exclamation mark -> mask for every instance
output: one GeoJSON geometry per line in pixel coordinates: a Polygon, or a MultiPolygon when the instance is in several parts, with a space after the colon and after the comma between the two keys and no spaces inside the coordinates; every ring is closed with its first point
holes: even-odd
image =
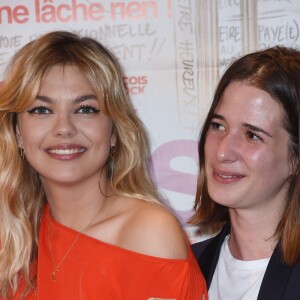
{"type": "Polygon", "coordinates": [[[167,16],[168,18],[172,17],[172,0],[167,0],[167,5],[168,11],[167,16]]]}

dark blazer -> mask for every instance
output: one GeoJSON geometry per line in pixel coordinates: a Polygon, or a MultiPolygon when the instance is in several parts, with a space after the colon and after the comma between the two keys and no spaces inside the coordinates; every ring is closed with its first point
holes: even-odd
{"type": "MultiPolygon", "coordinates": [[[[282,263],[281,251],[277,245],[272,255],[266,270],[258,296],[257,300],[300,300],[300,262],[299,262],[293,266],[288,266],[282,263]]],[[[228,222],[223,228],[219,234],[212,238],[192,245],[192,249],[195,255],[199,265],[206,280],[208,290],[209,289],[218,260],[222,244],[225,237],[230,233],[230,225],[228,222]]]]}

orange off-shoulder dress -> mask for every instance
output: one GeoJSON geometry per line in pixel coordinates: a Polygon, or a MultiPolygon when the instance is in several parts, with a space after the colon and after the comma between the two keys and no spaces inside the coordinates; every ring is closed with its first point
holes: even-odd
{"type": "Polygon", "coordinates": [[[48,208],[46,208],[41,222],[39,240],[37,290],[25,299],[51,300],[97,300],[101,299],[108,300],[145,300],[150,297],[169,298],[180,300],[197,300],[208,299],[205,281],[203,276],[189,246],[188,247],[188,259],[164,259],[138,253],[115,246],[81,234],[55,275],[55,282],[51,275],[54,269],[49,244],[48,236],[50,233],[51,246],[56,264],[63,258],[78,235],[78,232],[73,230],[58,223],[51,216],[48,208]]]}

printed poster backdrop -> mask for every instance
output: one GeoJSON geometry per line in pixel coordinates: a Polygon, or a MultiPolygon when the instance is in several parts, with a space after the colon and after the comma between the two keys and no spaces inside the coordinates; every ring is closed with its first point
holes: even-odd
{"type": "Polygon", "coordinates": [[[148,0],[142,1],[118,0],[0,0],[0,81],[11,57],[22,46],[45,32],[61,29],[73,31],[97,39],[113,51],[124,67],[127,88],[138,114],[148,129],[151,141],[154,179],[161,192],[166,203],[171,206],[184,225],[191,242],[206,238],[193,227],[187,225],[187,221],[192,214],[197,174],[197,141],[200,129],[211,101],[214,89],[221,75],[230,63],[242,54],[280,44],[300,48],[299,28],[300,22],[300,2],[296,0],[148,0]]]}

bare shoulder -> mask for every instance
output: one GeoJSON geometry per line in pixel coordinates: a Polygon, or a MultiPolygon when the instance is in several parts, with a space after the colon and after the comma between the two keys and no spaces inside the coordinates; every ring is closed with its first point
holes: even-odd
{"type": "Polygon", "coordinates": [[[122,247],[144,254],[163,258],[176,259],[187,259],[187,245],[185,233],[180,223],[173,213],[172,213],[162,205],[151,203],[137,199],[132,199],[128,216],[123,228],[120,243],[122,247]]]}

